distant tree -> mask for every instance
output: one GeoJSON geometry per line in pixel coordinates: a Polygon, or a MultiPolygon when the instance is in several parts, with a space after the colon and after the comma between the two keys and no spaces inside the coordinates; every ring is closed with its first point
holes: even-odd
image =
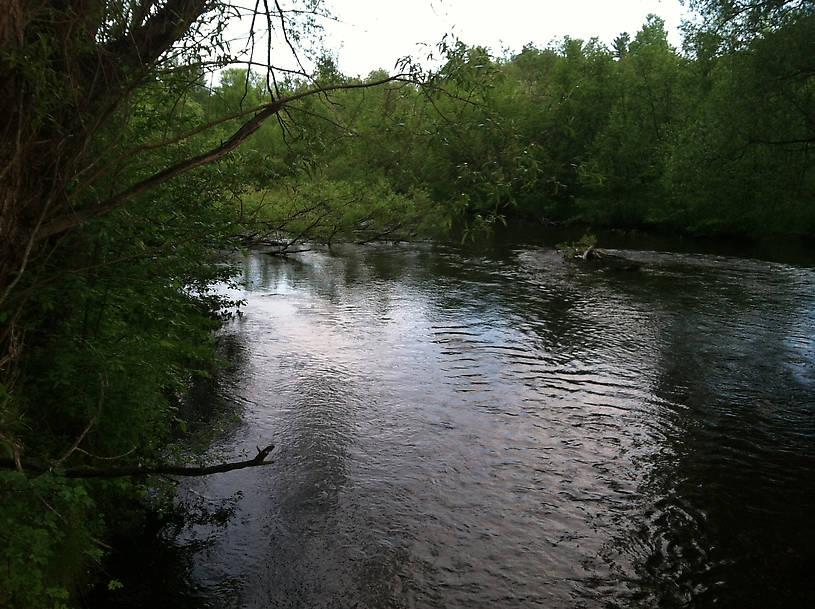
{"type": "Polygon", "coordinates": [[[627,51],[614,65],[613,93],[607,120],[598,129],[580,169],[582,190],[579,206],[586,219],[623,224],[640,224],[655,221],[662,216],[660,185],[667,142],[677,106],[677,80],[679,72],[679,57],[668,42],[664,21],[655,15],[649,15],[646,22],[627,45],[627,51]]]}
{"type": "Polygon", "coordinates": [[[749,38],[740,39],[737,50],[723,52],[720,45],[713,54],[701,44],[714,36],[703,33],[692,40],[700,51],[687,73],[683,87],[681,120],[674,128],[675,141],[666,173],[668,191],[678,207],[686,209],[685,224],[701,232],[763,233],[767,232],[811,234],[815,227],[815,209],[811,204],[815,191],[815,166],[811,152],[815,137],[815,58],[812,52],[812,41],[815,37],[815,16],[805,12],[805,3],[781,3],[771,11],[774,3],[767,3],[770,17],[784,9],[783,20],[775,20],[772,28],[751,33],[749,38]]]}
{"type": "Polygon", "coordinates": [[[612,47],[614,57],[619,60],[624,59],[627,55],[629,51],[630,36],[627,32],[623,32],[613,40],[612,47]]]}

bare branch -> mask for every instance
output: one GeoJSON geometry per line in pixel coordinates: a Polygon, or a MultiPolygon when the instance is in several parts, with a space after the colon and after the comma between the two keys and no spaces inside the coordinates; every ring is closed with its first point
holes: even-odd
{"type": "Polygon", "coordinates": [[[335,85],[305,90],[260,107],[258,112],[238,129],[228,140],[204,153],[184,160],[157,173],[135,184],[99,205],[78,210],[55,219],[39,228],[35,235],[37,241],[70,230],[122,207],[140,195],[145,193],[172,179],[193,169],[219,160],[234,150],[254,134],[267,119],[275,115],[292,102],[317,94],[325,94],[339,90],[369,88],[396,81],[409,82],[409,75],[400,74],[369,83],[356,83],[335,85]]]}
{"type": "MultiPolygon", "coordinates": [[[[303,71],[305,71],[295,47],[289,37],[288,31],[284,14],[279,4],[278,0],[273,0],[278,11],[281,24],[281,29],[284,39],[295,59],[299,68],[303,71]]],[[[268,8],[268,4],[267,7],[267,16],[269,15],[268,8]]],[[[268,44],[272,44],[270,40],[268,44]]],[[[263,1],[266,3],[266,0],[263,1]]]]}
{"type": "Polygon", "coordinates": [[[101,415],[103,405],[104,401],[105,389],[107,385],[107,375],[102,375],[100,379],[100,392],[98,402],[97,411],[89,421],[84,429],[64,455],[54,463],[53,468],[59,468],[79,447],[79,446],[96,423],[101,415]]]}
{"type": "MultiPolygon", "coordinates": [[[[263,449],[258,449],[256,457],[246,460],[222,463],[217,465],[203,466],[186,466],[164,463],[145,465],[140,464],[127,466],[111,467],[91,467],[83,466],[59,470],[60,475],[70,478],[109,478],[148,475],[166,475],[192,477],[205,476],[248,468],[268,465],[275,462],[265,460],[275,447],[271,444],[263,449]]],[[[54,465],[33,460],[21,459],[22,471],[37,474],[42,474],[54,471],[54,465]]],[[[0,468],[9,469],[16,469],[15,459],[0,458],[0,468]]]]}

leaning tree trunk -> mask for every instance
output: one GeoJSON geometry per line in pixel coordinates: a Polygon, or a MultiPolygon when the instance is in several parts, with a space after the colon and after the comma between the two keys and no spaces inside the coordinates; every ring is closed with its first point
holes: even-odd
{"type": "Polygon", "coordinates": [[[0,14],[0,149],[0,383],[6,384],[23,345],[22,333],[17,323],[28,296],[23,288],[33,264],[47,252],[54,239],[82,223],[78,213],[91,217],[72,191],[81,176],[100,160],[89,151],[91,140],[104,128],[128,94],[154,70],[156,63],[214,3],[203,0],[138,0],[127,3],[113,3],[106,0],[6,0],[0,14]]]}

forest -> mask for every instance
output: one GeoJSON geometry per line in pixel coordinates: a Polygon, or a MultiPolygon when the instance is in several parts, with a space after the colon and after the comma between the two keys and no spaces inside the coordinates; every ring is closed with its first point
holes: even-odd
{"type": "MultiPolygon", "coordinates": [[[[638,32],[620,34],[609,48],[597,39],[563,38],[542,48],[529,44],[517,53],[499,57],[483,47],[446,37],[434,51],[433,69],[412,58],[363,78],[342,75],[329,51],[315,50],[314,70],[278,70],[269,58],[240,59],[228,45],[226,32],[238,9],[226,3],[197,0],[10,0],[0,20],[0,290],[0,607],[77,607],[89,585],[115,586],[102,569],[114,530],[135,525],[157,509],[156,474],[200,465],[202,457],[190,445],[207,441],[183,397],[193,381],[225,365],[214,349],[216,330],[238,305],[211,286],[236,279],[227,253],[272,243],[282,254],[308,243],[478,239],[497,225],[519,220],[538,226],[566,224],[743,238],[815,236],[815,3],[808,0],[690,0],[698,19],[685,23],[682,48],[670,46],[663,19],[651,14],[638,32]]],[[[288,7],[255,3],[251,28],[275,30],[306,54],[321,3],[305,0],[288,7]]]]}

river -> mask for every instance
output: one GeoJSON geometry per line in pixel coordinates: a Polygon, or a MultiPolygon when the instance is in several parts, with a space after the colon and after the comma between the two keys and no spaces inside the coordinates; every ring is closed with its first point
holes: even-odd
{"type": "Polygon", "coordinates": [[[811,267],[724,256],[619,250],[636,268],[565,262],[554,249],[529,243],[473,248],[435,245],[346,247],[279,258],[255,252],[243,260],[245,307],[222,333],[234,364],[218,383],[217,395],[241,413],[215,448],[228,456],[254,455],[255,447],[275,442],[274,465],[184,482],[179,495],[233,502],[234,514],[222,527],[195,525],[162,542],[185,553],[183,573],[152,582],[173,605],[227,608],[688,607],[815,607],[815,271],[811,267]]]}

